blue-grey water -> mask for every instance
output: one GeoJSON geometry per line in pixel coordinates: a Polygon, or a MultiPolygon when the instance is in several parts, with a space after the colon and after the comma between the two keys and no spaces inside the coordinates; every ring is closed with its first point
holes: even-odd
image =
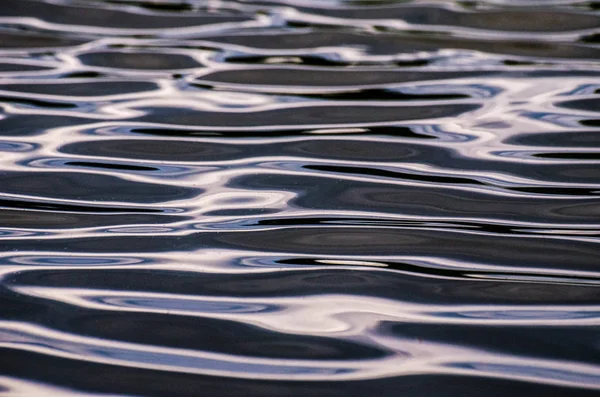
{"type": "Polygon", "coordinates": [[[0,0],[0,396],[367,397],[600,396],[600,2],[576,0],[379,1],[327,0],[0,0]]]}

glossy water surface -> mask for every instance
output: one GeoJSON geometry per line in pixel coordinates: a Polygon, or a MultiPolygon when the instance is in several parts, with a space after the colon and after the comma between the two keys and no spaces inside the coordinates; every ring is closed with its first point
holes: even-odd
{"type": "Polygon", "coordinates": [[[0,17],[0,396],[211,396],[219,397],[394,396],[587,396],[600,392],[600,2],[572,0],[400,1],[292,0],[159,0],[1,0],[0,17]]]}

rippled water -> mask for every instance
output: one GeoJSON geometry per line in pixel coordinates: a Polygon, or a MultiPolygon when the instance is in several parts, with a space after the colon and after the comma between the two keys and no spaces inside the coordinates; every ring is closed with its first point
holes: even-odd
{"type": "Polygon", "coordinates": [[[0,396],[328,396],[589,396],[600,392],[600,2],[575,0],[399,1],[291,0],[242,1],[1,0],[0,9],[0,396]]]}

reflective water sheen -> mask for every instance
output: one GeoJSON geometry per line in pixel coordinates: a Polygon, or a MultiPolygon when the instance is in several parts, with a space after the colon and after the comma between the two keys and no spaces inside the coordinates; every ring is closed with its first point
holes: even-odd
{"type": "Polygon", "coordinates": [[[0,397],[55,396],[365,397],[592,396],[600,392],[600,2],[584,0],[368,1],[349,0],[1,0],[0,15],[0,397]]]}

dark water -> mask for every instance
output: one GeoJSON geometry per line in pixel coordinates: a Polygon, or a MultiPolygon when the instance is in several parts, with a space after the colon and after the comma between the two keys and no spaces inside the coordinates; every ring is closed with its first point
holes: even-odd
{"type": "Polygon", "coordinates": [[[600,396],[600,2],[579,0],[397,1],[291,0],[240,1],[1,0],[0,11],[0,396],[196,396],[243,397],[370,396],[600,396]]]}

